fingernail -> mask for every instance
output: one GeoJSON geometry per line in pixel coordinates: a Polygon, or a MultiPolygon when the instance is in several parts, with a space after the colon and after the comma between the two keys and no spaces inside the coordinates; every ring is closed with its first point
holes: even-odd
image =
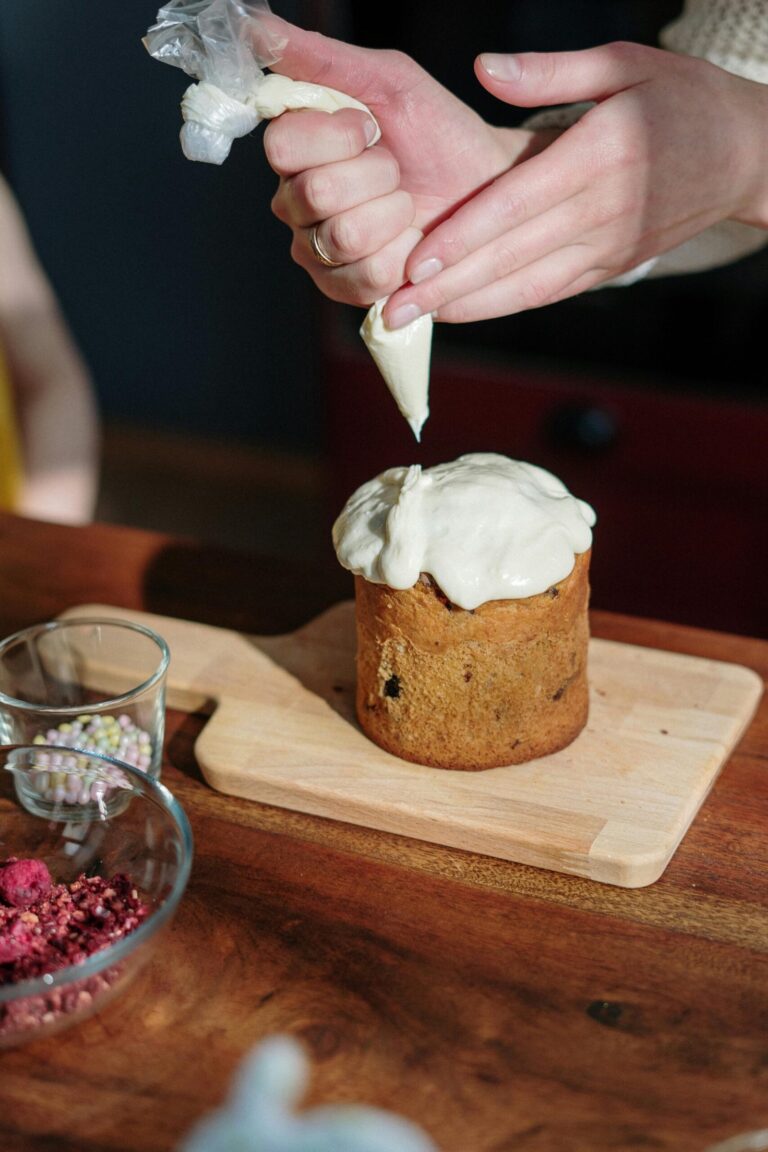
{"type": "Polygon", "coordinates": [[[510,54],[483,53],[480,57],[480,63],[486,72],[495,79],[503,81],[513,81],[519,79],[522,71],[517,56],[510,54]]]}
{"type": "Polygon", "coordinates": [[[371,117],[367,117],[364,123],[364,132],[367,144],[369,145],[372,143],[378,132],[378,127],[375,121],[371,117]]]}
{"type": "Polygon", "coordinates": [[[419,283],[439,273],[443,268],[442,262],[436,258],[429,258],[416,266],[412,272],[410,278],[413,284],[419,283]]]}
{"type": "Polygon", "coordinates": [[[398,329],[403,327],[420,317],[422,313],[420,308],[414,303],[408,303],[396,308],[386,321],[386,327],[392,330],[398,329]]]}

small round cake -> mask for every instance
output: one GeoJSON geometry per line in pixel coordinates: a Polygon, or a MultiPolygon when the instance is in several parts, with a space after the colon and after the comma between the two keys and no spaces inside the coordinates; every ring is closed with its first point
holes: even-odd
{"type": "Polygon", "coordinates": [[[443,769],[479,770],[524,762],[565,748],[579,733],[587,721],[588,577],[594,513],[588,504],[573,497],[555,476],[541,468],[494,454],[471,454],[424,471],[418,466],[390,469],[355,491],[333,527],[333,538],[340,563],[355,574],[357,645],[356,714],[367,737],[402,759],[443,769]]]}

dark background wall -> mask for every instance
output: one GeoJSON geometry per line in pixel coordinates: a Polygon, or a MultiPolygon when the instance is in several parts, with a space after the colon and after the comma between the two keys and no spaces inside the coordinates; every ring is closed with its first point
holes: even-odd
{"type": "MultiPolygon", "coordinates": [[[[140,39],[155,17],[158,3],[109,4],[79,3],[31,4],[26,0],[2,0],[0,7],[0,165],[17,193],[39,252],[92,370],[106,417],[238,437],[243,440],[305,447],[317,441],[318,399],[313,380],[313,359],[302,317],[311,306],[309,281],[288,259],[288,232],[271,216],[269,204],[276,182],[264,160],[259,137],[238,144],[221,168],[185,161],[179,148],[180,98],[189,80],[179,71],[151,60],[140,39]]],[[[299,5],[284,3],[280,12],[295,19],[299,5]]]]}

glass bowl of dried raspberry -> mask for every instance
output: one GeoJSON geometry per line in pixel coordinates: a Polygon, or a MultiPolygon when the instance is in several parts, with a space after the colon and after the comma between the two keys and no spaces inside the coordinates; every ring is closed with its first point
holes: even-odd
{"type": "Polygon", "coordinates": [[[33,745],[0,748],[0,1048],[9,1047],[63,1029],[97,1012],[121,991],[149,957],[163,929],[170,923],[188,883],[193,853],[192,835],[185,813],[168,789],[138,768],[95,753],[62,753],[61,748],[33,745]],[[47,798],[43,806],[36,802],[43,789],[47,798]]]}

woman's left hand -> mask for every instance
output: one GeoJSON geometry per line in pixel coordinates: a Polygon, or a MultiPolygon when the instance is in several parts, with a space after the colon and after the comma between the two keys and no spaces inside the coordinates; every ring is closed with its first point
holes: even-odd
{"type": "Polygon", "coordinates": [[[483,87],[506,103],[529,107],[589,100],[596,105],[539,154],[507,170],[433,228],[408,256],[405,270],[411,282],[393,294],[384,311],[385,323],[394,328],[430,311],[440,320],[453,323],[490,318],[552,303],[598,285],[695,236],[719,220],[732,219],[768,229],[768,170],[765,126],[768,121],[768,89],[700,60],[630,43],[617,43],[579,52],[480,56],[475,71],[483,87]]]}

